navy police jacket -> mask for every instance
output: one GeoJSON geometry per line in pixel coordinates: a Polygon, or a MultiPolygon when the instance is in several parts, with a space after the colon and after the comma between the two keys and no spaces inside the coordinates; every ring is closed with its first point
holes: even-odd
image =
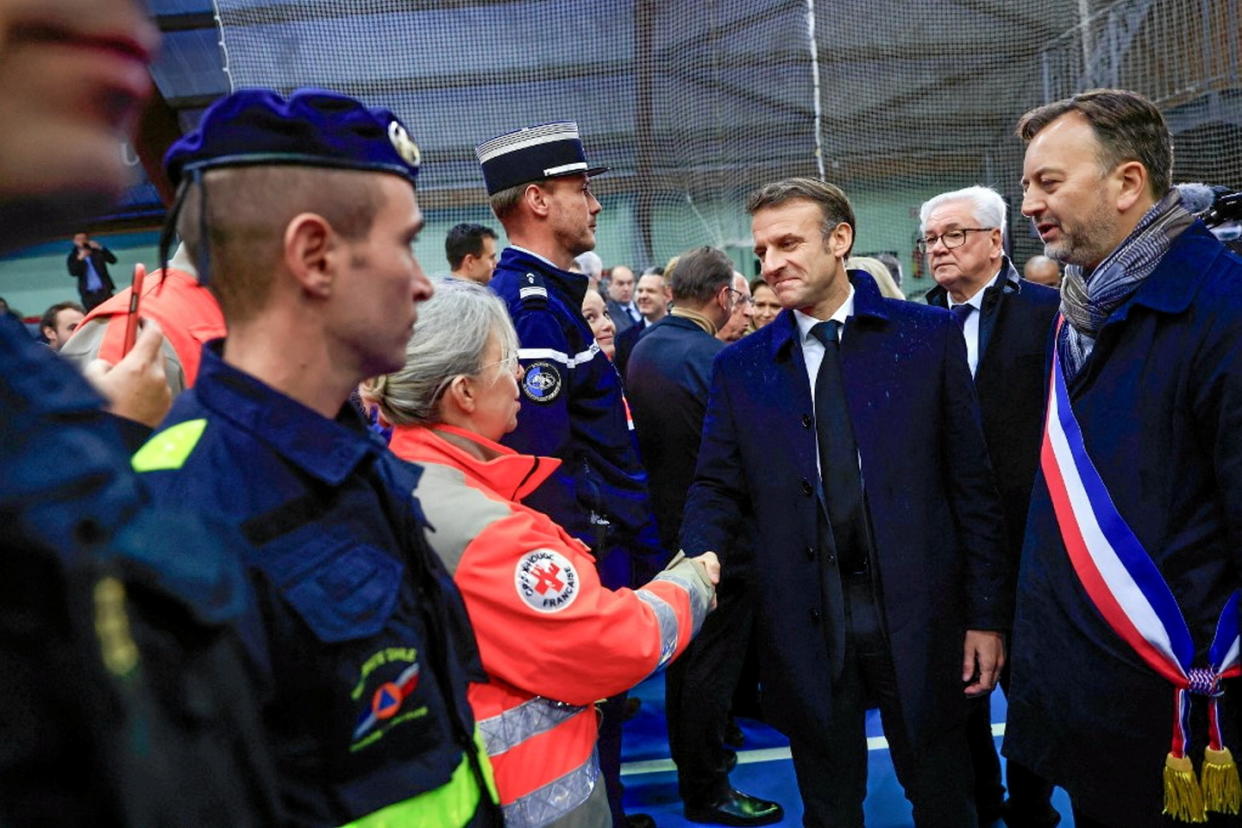
{"type": "MultiPolygon", "coordinates": [[[[1163,575],[1187,623],[1196,648],[1194,666],[1202,666],[1225,600],[1242,583],[1242,262],[1198,222],[1181,234],[1129,301],[1113,313],[1100,330],[1092,354],[1067,389],[1088,452],[1118,510],[1163,575]]],[[[1173,685],[1153,672],[1105,622],[1087,596],[1066,553],[1042,470],[1033,490],[1018,583],[1005,753],[1068,791],[1076,806],[1097,820],[1138,828],[1163,825],[1161,773],[1172,735],[1173,685]]],[[[1238,711],[1242,709],[1242,687],[1228,686],[1220,705],[1226,745],[1239,756],[1238,711]]],[[[1192,705],[1190,744],[1197,765],[1205,743],[1205,700],[1195,695],[1192,705]]]]}
{"type": "Polygon", "coordinates": [[[646,474],[641,464],[616,369],[598,346],[580,310],[588,282],[585,276],[561,270],[529,252],[511,247],[504,250],[490,285],[506,303],[520,342],[519,356],[524,369],[518,427],[501,441],[520,453],[561,458],[562,466],[524,502],[549,516],[592,549],[598,558],[602,581],[609,588],[631,587],[650,580],[666,562],[649,504],[646,474]]]}
{"type": "Polygon", "coordinates": [[[274,695],[264,715],[275,756],[284,807],[293,823],[305,825],[339,825],[365,817],[400,824],[404,808],[426,814],[432,793],[456,787],[469,805],[442,813],[436,824],[466,824],[479,801],[472,718],[466,699],[467,679],[484,679],[461,597],[424,539],[426,523],[412,492],[422,470],[392,456],[348,405],[333,422],[222,361],[219,341],[206,345],[196,386],[179,396],[166,422],[134,459],[160,501],[192,504],[238,525],[252,544],[244,560],[262,612],[274,695]]]}
{"type": "Polygon", "coordinates": [[[102,401],[74,369],[7,316],[0,316],[0,701],[6,725],[0,757],[0,825],[272,825],[278,821],[275,780],[258,715],[262,689],[258,653],[245,651],[238,629],[254,619],[252,597],[234,552],[240,544],[234,532],[179,509],[153,507],[140,479],[133,472],[115,422],[101,410],[102,401]]]}

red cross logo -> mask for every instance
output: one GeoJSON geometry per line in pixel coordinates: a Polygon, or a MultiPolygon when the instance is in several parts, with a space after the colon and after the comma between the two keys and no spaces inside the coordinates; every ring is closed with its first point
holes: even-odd
{"type": "Polygon", "coordinates": [[[555,576],[560,571],[559,567],[554,564],[548,564],[546,569],[541,569],[537,567],[532,567],[532,572],[539,581],[533,588],[541,595],[545,594],[549,588],[559,591],[563,589],[566,584],[555,576]]]}

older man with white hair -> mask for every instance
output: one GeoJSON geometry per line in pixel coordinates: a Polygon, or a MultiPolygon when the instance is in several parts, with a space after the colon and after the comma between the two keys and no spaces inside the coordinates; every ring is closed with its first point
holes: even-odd
{"type": "MultiPolygon", "coordinates": [[[[928,257],[929,269],[938,284],[927,293],[928,303],[953,310],[963,328],[971,372],[974,377],[990,458],[1004,503],[1007,547],[1015,572],[1023,541],[1026,513],[1038,461],[1043,408],[1044,354],[1060,298],[1056,290],[1021,279],[1003,249],[1007,209],[1000,195],[988,187],[976,186],[940,194],[921,205],[919,249],[928,257]]],[[[967,732],[975,773],[976,803],[982,825],[1004,813],[1012,826],[1054,826],[1059,818],[1049,803],[1051,787],[1011,761],[1008,767],[1010,801],[1002,805],[1001,771],[990,726],[990,706],[987,696],[972,700],[967,732]]],[[[1008,671],[1004,671],[1001,684],[1008,689],[1008,671]]]]}

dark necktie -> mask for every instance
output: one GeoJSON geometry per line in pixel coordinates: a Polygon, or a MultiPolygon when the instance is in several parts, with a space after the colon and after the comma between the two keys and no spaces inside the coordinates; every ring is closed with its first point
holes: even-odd
{"type": "Polygon", "coordinates": [[[857,447],[844,394],[838,333],[841,323],[832,320],[816,324],[810,331],[824,345],[825,351],[816,379],[815,390],[815,416],[821,475],[832,530],[842,573],[849,574],[865,571],[868,563],[863,494],[857,447]]]}
{"type": "Polygon", "coordinates": [[[960,327],[964,328],[967,320],[975,309],[973,305],[969,304],[960,304],[952,307],[951,310],[955,315],[957,321],[960,327]]]}

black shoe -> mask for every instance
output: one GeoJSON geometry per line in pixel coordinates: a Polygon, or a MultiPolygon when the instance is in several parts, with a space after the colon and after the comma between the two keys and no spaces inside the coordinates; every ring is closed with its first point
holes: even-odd
{"type": "Polygon", "coordinates": [[[783,807],[775,802],[760,799],[730,788],[726,795],[716,802],[705,806],[693,806],[687,803],[684,807],[684,816],[688,821],[736,826],[762,826],[780,821],[784,815],[783,807]]]}
{"type": "Polygon", "coordinates": [[[745,743],[745,736],[743,732],[733,719],[730,718],[726,726],[724,733],[723,740],[726,745],[735,748],[741,748],[745,743]]]}
{"type": "Polygon", "coordinates": [[[653,817],[648,814],[642,813],[636,814],[629,814],[625,817],[627,825],[631,828],[656,828],[656,823],[653,817]]]}

